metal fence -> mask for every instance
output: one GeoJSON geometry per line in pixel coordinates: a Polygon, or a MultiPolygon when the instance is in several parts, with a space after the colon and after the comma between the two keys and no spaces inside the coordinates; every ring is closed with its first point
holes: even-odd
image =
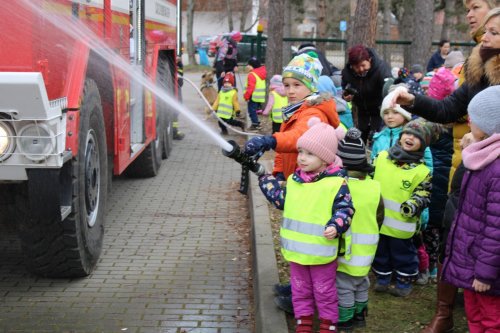
{"type": "MultiPolygon", "coordinates": [[[[343,68],[346,62],[345,56],[346,54],[346,40],[342,39],[315,39],[293,38],[283,38],[284,48],[298,49],[301,44],[307,42],[313,43],[319,48],[324,49],[326,58],[335,66],[341,69],[343,68]]],[[[405,62],[404,57],[406,49],[411,50],[412,45],[411,41],[397,41],[377,40],[375,49],[378,55],[388,63],[392,67],[403,67],[405,62]]],[[[460,50],[467,58],[475,44],[471,42],[451,42],[452,50],[460,50]]],[[[437,50],[438,41],[432,44],[435,45],[437,50]]],[[[426,64],[422,64],[425,68],[426,64]]]]}

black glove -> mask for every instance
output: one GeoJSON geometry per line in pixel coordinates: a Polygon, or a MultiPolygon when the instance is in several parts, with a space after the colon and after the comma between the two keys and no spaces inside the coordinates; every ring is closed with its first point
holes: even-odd
{"type": "Polygon", "coordinates": [[[248,155],[252,156],[256,154],[260,151],[267,151],[275,148],[277,143],[275,138],[272,136],[258,136],[252,138],[245,143],[245,146],[244,153],[248,155]]]}

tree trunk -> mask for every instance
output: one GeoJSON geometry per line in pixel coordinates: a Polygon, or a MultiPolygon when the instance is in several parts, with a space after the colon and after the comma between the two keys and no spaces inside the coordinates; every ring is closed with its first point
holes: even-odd
{"type": "Polygon", "coordinates": [[[455,17],[455,0],[445,0],[445,10],[444,15],[445,15],[443,24],[441,32],[441,39],[444,40],[450,40],[451,36],[450,32],[453,27],[453,25],[455,17]]]}
{"type": "Polygon", "coordinates": [[[197,62],[195,56],[195,51],[193,43],[193,32],[194,10],[194,0],[188,0],[187,11],[187,44],[188,60],[190,65],[197,65],[197,62]]]}
{"type": "Polygon", "coordinates": [[[284,17],[285,13],[285,0],[273,0],[269,2],[268,15],[268,36],[266,54],[267,83],[274,74],[281,74],[282,70],[283,62],[282,54],[283,44],[284,17]]]}
{"type": "Polygon", "coordinates": [[[234,27],[233,21],[232,10],[230,0],[226,0],[227,13],[228,17],[228,25],[229,31],[233,31],[234,30],[233,26],[234,27]]]}
{"type": "MultiPolygon", "coordinates": [[[[326,0],[318,0],[317,17],[318,27],[318,31],[317,38],[326,38],[326,32],[327,28],[326,19],[326,13],[327,9],[326,0]]],[[[326,43],[316,43],[316,48],[326,55],[326,43]]]]}
{"type": "Polygon", "coordinates": [[[348,47],[359,44],[362,44],[368,47],[375,47],[375,42],[377,22],[378,0],[358,0],[355,13],[354,21],[352,25],[352,37],[348,43],[348,47]]]}
{"type": "MultiPolygon", "coordinates": [[[[284,24],[284,37],[292,37],[292,32],[291,28],[292,20],[292,4],[290,0],[284,0],[284,11],[285,15],[284,24]]],[[[291,42],[283,42],[283,52],[282,67],[285,66],[292,57],[291,46],[291,42]]]]}
{"type": "MultiPolygon", "coordinates": [[[[390,40],[391,38],[391,0],[383,0],[383,28],[382,39],[385,40],[390,40]]],[[[383,48],[383,52],[382,56],[385,61],[389,63],[390,63],[390,56],[391,54],[389,45],[384,45],[383,48]]]]}
{"type": "MultiPolygon", "coordinates": [[[[416,40],[414,28],[415,24],[413,21],[413,14],[415,10],[415,0],[407,0],[403,2],[401,12],[402,10],[402,15],[398,15],[399,24],[402,37],[403,40],[412,41],[416,40]]],[[[400,65],[404,66],[404,63],[410,63],[410,59],[415,48],[414,43],[409,46],[404,46],[404,62],[400,65]]],[[[426,24],[432,27],[432,23],[427,22],[426,24]]]]}
{"type": "Polygon", "coordinates": [[[245,32],[246,23],[248,16],[249,12],[250,14],[252,10],[252,0],[243,0],[242,2],[243,4],[240,16],[240,26],[239,31],[243,32],[244,30],[245,32]]]}
{"type": "Polygon", "coordinates": [[[415,2],[415,9],[413,12],[413,20],[411,21],[414,27],[414,36],[418,36],[418,38],[412,38],[411,53],[408,59],[405,58],[405,62],[406,66],[410,66],[413,64],[420,64],[425,66],[431,54],[433,32],[434,2],[433,0],[420,0],[415,2]]]}

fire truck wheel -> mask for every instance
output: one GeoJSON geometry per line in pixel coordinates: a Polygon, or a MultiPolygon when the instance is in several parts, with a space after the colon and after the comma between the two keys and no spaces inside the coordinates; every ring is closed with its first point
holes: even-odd
{"type": "Polygon", "coordinates": [[[162,132],[163,142],[162,159],[167,159],[170,155],[172,150],[173,144],[173,127],[172,122],[166,110],[160,110],[162,115],[162,132]]]}
{"type": "Polygon", "coordinates": [[[136,159],[132,163],[126,170],[126,175],[130,177],[153,177],[157,175],[161,166],[162,158],[163,145],[161,125],[161,119],[156,120],[156,137],[136,159]]]}
{"type": "Polygon", "coordinates": [[[89,275],[95,268],[102,249],[104,230],[104,222],[108,180],[106,135],[99,91],[94,81],[86,79],[81,107],[78,140],[78,154],[59,171],[33,170],[30,174],[30,183],[17,193],[16,206],[20,219],[20,236],[28,270],[38,275],[52,277],[81,277],[89,275]],[[69,187],[71,192],[67,194],[71,201],[71,211],[64,221],[61,221],[61,207],[59,201],[59,194],[69,187]]]}

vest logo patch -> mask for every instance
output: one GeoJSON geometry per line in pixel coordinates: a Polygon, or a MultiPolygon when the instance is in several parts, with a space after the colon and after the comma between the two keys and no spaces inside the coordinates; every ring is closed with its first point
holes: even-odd
{"type": "Polygon", "coordinates": [[[402,185],[401,189],[406,190],[406,191],[411,188],[412,184],[411,181],[407,180],[402,180],[402,185]]]}

